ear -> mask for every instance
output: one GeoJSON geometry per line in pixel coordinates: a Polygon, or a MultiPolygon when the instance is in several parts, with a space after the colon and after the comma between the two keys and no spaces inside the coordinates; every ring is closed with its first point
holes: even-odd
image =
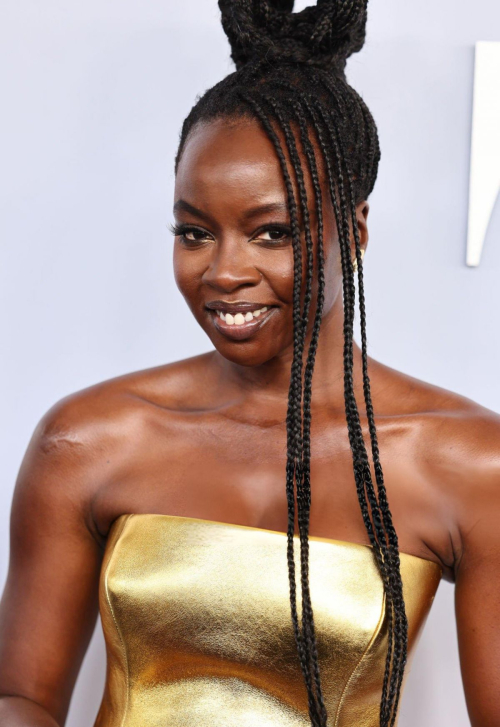
{"type": "MultiPolygon", "coordinates": [[[[366,250],[369,238],[367,222],[367,219],[369,211],[369,203],[365,200],[357,204],[356,211],[357,226],[360,240],[361,249],[366,250]]],[[[355,242],[353,237],[351,244],[351,258],[355,259],[355,242]]]]}

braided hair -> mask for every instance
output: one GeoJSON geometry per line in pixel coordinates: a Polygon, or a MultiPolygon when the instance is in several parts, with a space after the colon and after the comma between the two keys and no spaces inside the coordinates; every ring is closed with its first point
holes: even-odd
{"type": "Polygon", "coordinates": [[[299,661],[307,691],[310,722],[313,727],[327,727],[327,713],[323,698],[308,575],[308,541],[311,500],[310,464],[311,399],[312,379],[324,301],[323,200],[315,148],[320,152],[337,225],[343,278],[343,348],[345,412],[358,501],[385,590],[388,644],[380,707],[380,727],[392,727],[395,723],[407,655],[408,627],[403,596],[398,540],[388,503],[381,463],[368,374],[365,303],[361,246],[356,217],[356,205],[369,197],[376,179],[380,154],[376,124],[364,101],[345,79],[346,59],[364,45],[368,0],[317,0],[317,4],[293,13],[294,0],[219,0],[223,28],[230,42],[236,70],[199,97],[183,124],[175,164],[176,173],[186,139],[197,123],[221,118],[234,119],[248,117],[258,121],[274,146],[285,182],[292,233],[294,267],[293,290],[293,349],[286,423],[287,439],[286,492],[288,507],[287,550],[291,613],[299,661]],[[354,391],[353,370],[353,336],[356,298],[355,267],[351,258],[351,227],[355,245],[361,338],[363,389],[375,478],[374,484],[354,391]],[[302,161],[299,155],[299,139],[312,183],[317,214],[317,296],[315,310],[311,313],[314,247],[302,161]],[[301,624],[298,617],[294,542],[296,507],[300,539],[301,624]],[[299,215],[303,221],[305,240],[305,288],[302,292],[303,259],[299,215]],[[312,317],[312,335],[303,365],[306,332],[312,317]],[[284,149],[290,159],[298,190],[297,200],[284,149]]]}

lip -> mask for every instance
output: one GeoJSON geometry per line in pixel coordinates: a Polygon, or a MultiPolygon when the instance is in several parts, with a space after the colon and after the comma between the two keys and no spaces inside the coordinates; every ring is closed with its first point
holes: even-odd
{"type": "MultiPolygon", "coordinates": [[[[210,309],[210,317],[216,330],[224,336],[233,340],[243,340],[248,339],[264,326],[278,311],[278,307],[271,307],[257,318],[239,325],[235,324],[231,325],[228,324],[218,316],[215,310],[210,309]]],[[[250,309],[254,309],[256,305],[252,304],[250,309]]],[[[240,312],[245,309],[239,308],[240,312]]],[[[222,307],[217,310],[224,310],[222,307]]]]}
{"type": "Polygon", "coordinates": [[[206,308],[212,311],[218,310],[231,313],[236,312],[246,312],[260,309],[267,306],[269,308],[276,307],[272,304],[261,302],[238,301],[232,302],[217,300],[216,301],[212,301],[206,304],[206,308]]]}

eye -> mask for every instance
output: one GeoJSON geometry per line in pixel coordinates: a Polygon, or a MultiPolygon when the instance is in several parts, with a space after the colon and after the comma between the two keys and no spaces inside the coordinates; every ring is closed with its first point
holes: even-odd
{"type": "Polygon", "coordinates": [[[210,234],[205,230],[193,226],[172,224],[168,226],[172,234],[181,238],[184,242],[191,243],[203,242],[205,240],[211,238],[210,234]]]}
{"type": "Polygon", "coordinates": [[[266,243],[270,243],[276,245],[280,243],[288,242],[291,235],[291,229],[285,226],[273,225],[261,230],[253,239],[260,240],[266,243]]]}

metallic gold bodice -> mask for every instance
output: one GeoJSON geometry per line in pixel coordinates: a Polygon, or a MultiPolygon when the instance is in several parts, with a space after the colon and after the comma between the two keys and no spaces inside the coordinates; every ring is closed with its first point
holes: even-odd
{"type": "MultiPolygon", "coordinates": [[[[291,621],[285,534],[270,530],[178,516],[148,514],[122,515],[114,521],[108,537],[100,579],[99,602],[107,653],[106,685],[94,727],[309,727],[307,696],[298,659],[291,621]]],[[[310,587],[316,631],[322,687],[331,727],[378,727],[379,710],[387,646],[387,627],[383,586],[371,546],[315,537],[310,538],[310,587]]],[[[406,679],[411,659],[441,578],[441,567],[432,561],[401,552],[401,568],[409,631],[409,652],[406,679]]],[[[295,535],[296,560],[299,564],[299,538],[295,535]]],[[[298,578],[298,602],[300,614],[300,582],[298,578]]]]}

